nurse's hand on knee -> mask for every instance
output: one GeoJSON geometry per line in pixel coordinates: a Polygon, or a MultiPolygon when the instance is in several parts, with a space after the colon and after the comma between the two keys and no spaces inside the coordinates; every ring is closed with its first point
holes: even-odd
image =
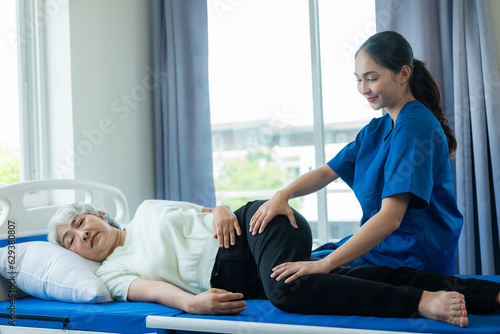
{"type": "Polygon", "coordinates": [[[278,215],[283,215],[287,216],[291,224],[294,228],[298,228],[293,211],[288,203],[288,199],[280,196],[279,192],[268,201],[261,205],[252,218],[250,222],[250,227],[249,232],[253,235],[263,232],[272,219],[278,215]]]}
{"type": "Polygon", "coordinates": [[[277,266],[273,268],[273,273],[271,274],[271,278],[274,278],[278,281],[285,279],[285,283],[290,283],[299,278],[307,275],[316,274],[328,274],[331,270],[327,263],[324,261],[320,260],[318,261],[312,261],[290,262],[284,263],[277,266]]]}
{"type": "Polygon", "coordinates": [[[197,295],[193,295],[186,311],[192,314],[236,314],[246,310],[246,303],[243,299],[243,294],[239,293],[234,293],[221,289],[214,288],[197,295]]]}

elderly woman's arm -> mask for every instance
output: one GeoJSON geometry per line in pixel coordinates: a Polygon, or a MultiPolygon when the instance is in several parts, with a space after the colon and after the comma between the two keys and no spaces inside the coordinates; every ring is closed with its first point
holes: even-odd
{"type": "Polygon", "coordinates": [[[214,216],[213,219],[213,223],[214,233],[213,237],[218,239],[219,247],[223,247],[228,248],[235,245],[236,241],[236,234],[241,236],[241,229],[237,219],[235,215],[232,211],[229,206],[223,205],[214,208],[203,208],[202,212],[212,212],[214,216]]]}
{"type": "Polygon", "coordinates": [[[140,278],[133,281],[129,288],[128,295],[128,301],[152,302],[156,302],[163,305],[174,308],[193,314],[236,314],[246,310],[246,302],[242,300],[243,296],[241,293],[234,293],[219,289],[211,289],[198,295],[194,295],[184,291],[168,283],[160,281],[154,281],[140,278]]]}

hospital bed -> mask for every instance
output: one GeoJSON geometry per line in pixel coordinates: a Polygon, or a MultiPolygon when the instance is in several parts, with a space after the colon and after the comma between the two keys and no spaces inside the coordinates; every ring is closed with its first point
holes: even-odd
{"type": "MultiPolygon", "coordinates": [[[[468,328],[463,329],[440,322],[415,317],[406,319],[347,316],[306,315],[287,313],[275,308],[266,300],[248,300],[247,310],[238,315],[228,316],[205,316],[191,315],[181,311],[153,303],[125,302],[112,301],[107,290],[103,291],[99,281],[94,282],[92,276],[98,266],[60,247],[56,250],[48,246],[58,247],[46,242],[47,222],[60,205],[76,201],[89,202],[115,216],[118,223],[124,226],[130,221],[126,198],[121,191],[111,186],[80,180],[42,180],[25,182],[0,187],[0,261],[0,271],[3,276],[0,293],[0,333],[28,334],[33,333],[210,333],[390,333],[398,332],[419,333],[500,333],[500,312],[483,315],[470,315],[468,328]],[[55,276],[68,278],[70,285],[66,282],[52,283],[53,277],[43,276],[60,266],[64,269],[55,276]],[[65,251],[77,258],[60,255],[59,251],[65,251]],[[88,279],[94,285],[81,287],[88,279]],[[38,198],[39,204],[29,204],[34,200],[30,197],[38,198]],[[58,197],[57,205],[47,205],[54,202],[58,197]],[[80,273],[80,268],[85,268],[86,272],[80,273]],[[33,278],[41,272],[42,276],[33,278]]],[[[481,278],[500,282],[500,276],[481,276],[481,278]]]]}

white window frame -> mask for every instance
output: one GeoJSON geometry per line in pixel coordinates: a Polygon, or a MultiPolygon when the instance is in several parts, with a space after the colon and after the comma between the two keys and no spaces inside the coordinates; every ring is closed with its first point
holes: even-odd
{"type": "MultiPolygon", "coordinates": [[[[46,132],[46,94],[45,90],[44,27],[46,18],[43,14],[43,0],[17,0],[17,35],[19,86],[20,142],[20,177],[20,181],[36,180],[46,178],[48,174],[47,164],[48,162],[46,132]]],[[[34,192],[26,195],[23,202],[26,207],[34,207],[48,205],[50,196],[45,192],[34,192]]]]}
{"type": "Polygon", "coordinates": [[[44,40],[43,35],[44,15],[36,15],[40,13],[41,3],[37,0],[17,0],[17,19],[18,29],[17,38],[19,73],[19,101],[21,144],[21,181],[43,179],[46,171],[43,155],[47,152],[44,133],[46,116],[44,82],[45,77],[44,66],[44,40]]]}
{"type": "MultiPolygon", "coordinates": [[[[323,105],[321,69],[321,57],[319,27],[319,19],[318,0],[309,0],[310,43],[311,49],[312,88],[314,128],[314,139],[315,159],[316,169],[325,164],[325,157],[323,105]]],[[[329,241],[327,202],[327,194],[326,187],[316,192],[317,199],[318,221],[317,220],[318,236],[318,240],[319,244],[323,244],[329,241]]]]}

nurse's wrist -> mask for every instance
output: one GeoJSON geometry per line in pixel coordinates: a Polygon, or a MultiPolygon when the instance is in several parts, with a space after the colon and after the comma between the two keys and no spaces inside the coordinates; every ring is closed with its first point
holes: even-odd
{"type": "Polygon", "coordinates": [[[320,260],[323,264],[324,267],[328,268],[328,272],[330,272],[335,269],[339,267],[343,264],[338,261],[335,257],[330,255],[334,255],[333,253],[328,256],[320,260]]]}
{"type": "Polygon", "coordinates": [[[326,258],[325,258],[318,261],[317,262],[317,266],[318,264],[321,269],[320,272],[326,274],[330,272],[336,268],[331,268],[330,263],[329,264],[327,260],[326,262],[326,258]]]}
{"type": "Polygon", "coordinates": [[[288,190],[286,188],[284,189],[280,190],[274,195],[280,200],[287,201],[291,198],[293,194],[288,190]]]}

